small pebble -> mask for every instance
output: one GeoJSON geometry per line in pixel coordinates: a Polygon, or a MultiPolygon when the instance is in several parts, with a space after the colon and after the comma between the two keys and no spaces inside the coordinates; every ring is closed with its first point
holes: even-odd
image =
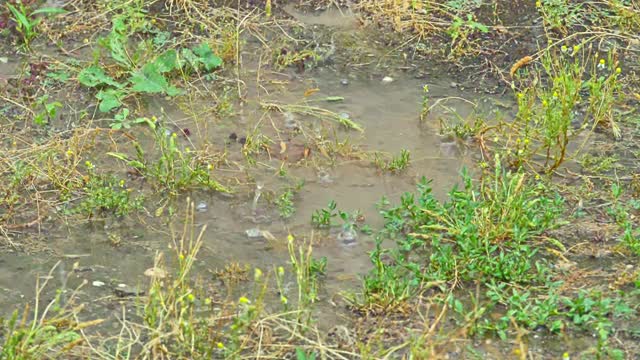
{"type": "Polygon", "coordinates": [[[253,228],[245,231],[246,235],[250,238],[256,238],[263,237],[262,232],[262,231],[257,228],[253,228]]]}
{"type": "Polygon", "coordinates": [[[93,281],[92,284],[94,287],[101,287],[105,285],[105,283],[101,281],[93,281]]]}
{"type": "Polygon", "coordinates": [[[349,85],[349,81],[346,79],[341,79],[340,82],[341,85],[345,86],[349,85]]]}
{"type": "Polygon", "coordinates": [[[459,87],[458,86],[458,83],[454,82],[451,82],[450,85],[450,87],[455,88],[459,87]]]}
{"type": "Polygon", "coordinates": [[[208,205],[204,202],[199,202],[196,206],[196,211],[201,212],[206,212],[208,209],[208,205]]]}
{"type": "Polygon", "coordinates": [[[394,81],[394,79],[392,77],[386,76],[382,79],[383,84],[384,83],[390,83],[394,81]]]}

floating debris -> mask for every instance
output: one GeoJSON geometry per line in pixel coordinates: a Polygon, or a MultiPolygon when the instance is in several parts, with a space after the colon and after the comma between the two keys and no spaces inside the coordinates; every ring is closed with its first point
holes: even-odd
{"type": "Polygon", "coordinates": [[[137,288],[129,286],[125,284],[118,284],[117,287],[113,290],[116,296],[123,298],[126,297],[130,297],[144,295],[144,291],[141,290],[137,288]]]}
{"type": "Polygon", "coordinates": [[[105,285],[105,283],[101,281],[97,281],[97,280],[92,282],[92,286],[97,287],[101,287],[105,285]]]}
{"type": "Polygon", "coordinates": [[[340,82],[341,85],[345,86],[349,85],[349,83],[348,79],[344,78],[346,79],[341,79],[340,82]]]}
{"type": "Polygon", "coordinates": [[[148,277],[156,278],[161,279],[166,278],[167,274],[167,272],[163,269],[155,267],[154,267],[146,270],[145,269],[144,275],[148,277]]]}
{"type": "Polygon", "coordinates": [[[382,83],[390,83],[394,81],[394,79],[392,77],[386,76],[382,79],[382,83]]]}

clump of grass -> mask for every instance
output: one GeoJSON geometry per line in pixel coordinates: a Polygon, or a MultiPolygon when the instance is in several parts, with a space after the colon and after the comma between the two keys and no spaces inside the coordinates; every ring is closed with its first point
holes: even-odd
{"type": "Polygon", "coordinates": [[[378,153],[374,153],[374,163],[379,170],[387,171],[391,173],[397,174],[402,172],[408,168],[410,164],[410,154],[409,150],[402,149],[399,155],[391,157],[390,159],[386,161],[382,159],[378,153]]]}
{"type": "Polygon", "coordinates": [[[175,195],[181,190],[200,187],[222,192],[231,192],[229,189],[213,178],[211,173],[213,169],[212,163],[206,164],[198,157],[196,152],[187,148],[183,149],[178,143],[176,133],[167,134],[164,129],[159,128],[154,130],[157,149],[161,152],[159,158],[155,161],[149,158],[138,143],[134,143],[136,154],[135,160],[122,153],[108,153],[114,157],[124,161],[143,176],[154,183],[157,188],[166,190],[175,195]]]}
{"type": "Polygon", "coordinates": [[[77,316],[82,307],[73,305],[77,294],[77,290],[68,295],[59,290],[51,301],[45,304],[41,303],[45,290],[54,272],[61,264],[57,263],[50,271],[42,284],[38,281],[36,288],[35,301],[32,311],[30,306],[26,305],[21,316],[17,309],[9,319],[2,319],[1,324],[3,336],[3,343],[0,358],[5,359],[25,359],[62,358],[74,357],[73,350],[85,341],[81,331],[85,328],[99,324],[103,320],[96,320],[84,322],[77,322],[77,316]]]}

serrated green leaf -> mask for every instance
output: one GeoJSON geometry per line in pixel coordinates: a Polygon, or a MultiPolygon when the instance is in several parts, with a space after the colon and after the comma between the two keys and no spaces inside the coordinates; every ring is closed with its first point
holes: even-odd
{"type": "Polygon", "coordinates": [[[77,78],[80,83],[88,87],[95,87],[99,85],[109,85],[113,86],[117,88],[121,88],[124,86],[108,76],[99,66],[93,65],[89,67],[84,69],[78,74],[77,78]]]}
{"type": "Polygon", "coordinates": [[[193,48],[193,52],[198,56],[198,60],[202,63],[207,71],[210,71],[221,66],[223,62],[221,58],[215,55],[207,43],[203,43],[193,48]]]}
{"type": "Polygon", "coordinates": [[[99,109],[102,112],[108,112],[122,105],[121,99],[124,95],[122,91],[115,89],[110,88],[108,89],[99,91],[96,95],[96,99],[100,100],[99,109]]]}
{"type": "Polygon", "coordinates": [[[159,72],[164,73],[169,72],[177,68],[178,63],[177,54],[175,50],[172,49],[167,51],[161,55],[154,61],[157,66],[159,72]]]}
{"type": "Polygon", "coordinates": [[[126,50],[127,38],[126,32],[127,30],[127,26],[124,21],[121,17],[113,18],[112,26],[112,30],[108,36],[108,45],[111,52],[111,55],[114,60],[128,68],[130,68],[132,65],[126,50]]]}

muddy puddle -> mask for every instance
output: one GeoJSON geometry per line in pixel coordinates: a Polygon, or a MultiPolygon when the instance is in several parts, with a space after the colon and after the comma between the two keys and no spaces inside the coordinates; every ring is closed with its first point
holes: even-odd
{"type": "MultiPolygon", "coordinates": [[[[399,70],[393,72],[369,74],[362,72],[351,74],[340,73],[330,68],[320,68],[296,77],[287,87],[260,100],[276,99],[281,103],[293,103],[305,100],[307,104],[346,114],[364,128],[364,132],[338,130],[338,137],[357,145],[363,151],[397,156],[403,149],[411,153],[410,167],[401,174],[390,174],[374,166],[371,158],[338,161],[336,165],[290,164],[290,177],[305,184],[295,196],[295,215],[286,221],[281,220],[268,199],[269,192],[276,193],[291,182],[280,180],[274,175],[282,160],[267,157],[260,160],[265,166],[245,170],[251,173],[252,182],[242,187],[242,191],[230,196],[213,195],[196,192],[188,195],[201,207],[196,217],[197,226],[207,225],[204,248],[199,257],[201,268],[216,269],[232,262],[265,268],[287,264],[286,237],[289,232],[300,238],[312,239],[316,246],[314,253],[317,257],[325,256],[329,259],[327,277],[323,285],[327,298],[342,290],[356,288],[360,283],[360,276],[370,268],[368,253],[373,247],[372,235],[359,234],[355,243],[345,244],[338,239],[339,226],[329,231],[314,230],[310,223],[311,214],[335,199],[339,209],[350,212],[359,211],[374,230],[382,224],[375,205],[383,196],[394,202],[404,191],[413,191],[417,180],[423,176],[433,180],[434,193],[441,199],[458,180],[461,167],[470,167],[474,156],[463,144],[450,143],[439,134],[439,118],[455,118],[448,110],[435,111],[426,121],[420,121],[419,111],[425,85],[429,86],[431,98],[459,97],[469,101],[451,100],[446,104],[462,119],[479,111],[471,102],[484,103],[474,94],[451,87],[451,78],[416,78],[399,70]],[[268,241],[262,237],[249,237],[246,232],[255,229],[273,234],[277,241],[268,241]],[[319,90],[306,100],[303,93],[312,86],[319,90]],[[262,194],[254,206],[256,184],[262,185],[262,194]],[[324,99],[340,96],[341,101],[329,102],[324,99]],[[394,81],[383,81],[384,76],[391,77],[394,81]]],[[[118,284],[144,285],[147,281],[143,275],[144,270],[152,266],[155,252],[166,249],[170,236],[134,225],[137,220],[129,219],[121,223],[98,222],[41,234],[54,255],[1,254],[0,258],[6,271],[0,285],[4,290],[0,304],[10,306],[33,294],[32,281],[36,274],[44,274],[58,260],[63,261],[52,281],[61,281],[65,274],[72,273],[67,287],[73,288],[83,280],[89,281],[83,290],[88,298],[99,298],[112,295],[111,287],[118,284]],[[92,286],[96,282],[106,284],[100,287],[92,286]]],[[[324,121],[303,115],[269,111],[261,108],[258,100],[250,99],[243,112],[244,129],[236,124],[221,131],[247,133],[261,126],[266,116],[276,123],[289,115],[313,130],[324,121]]],[[[193,136],[183,140],[183,147],[211,143],[227,147],[231,157],[240,155],[241,145],[227,142],[228,132],[210,131],[202,137],[193,136]]],[[[191,116],[163,99],[151,99],[150,104],[163,109],[167,121],[182,127],[197,128],[191,116]]],[[[160,223],[152,228],[161,229],[160,223]]]]}

